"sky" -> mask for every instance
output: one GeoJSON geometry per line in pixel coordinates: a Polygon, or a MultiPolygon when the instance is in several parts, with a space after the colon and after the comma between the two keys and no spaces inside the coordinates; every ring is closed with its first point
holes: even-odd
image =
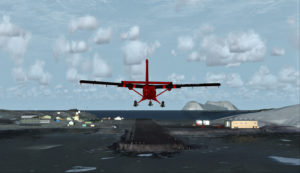
{"type": "Polygon", "coordinates": [[[180,110],[188,101],[196,101],[202,103],[209,101],[229,101],[242,110],[283,107],[300,103],[300,81],[299,68],[300,64],[299,23],[300,4],[299,0],[248,0],[157,0],[141,1],[137,0],[127,1],[105,0],[0,0],[0,109],[35,110],[82,109],[97,110],[180,110]],[[175,83],[193,83],[220,82],[222,87],[192,88],[172,89],[157,98],[161,101],[165,101],[166,108],[161,108],[157,103],[148,108],[148,101],[141,103],[137,108],[133,107],[133,100],[140,100],[140,96],[126,88],[110,87],[95,85],[80,85],[78,80],[96,80],[118,82],[122,80],[145,80],[145,58],[149,58],[149,79],[156,81],[171,81],[175,83]]]}

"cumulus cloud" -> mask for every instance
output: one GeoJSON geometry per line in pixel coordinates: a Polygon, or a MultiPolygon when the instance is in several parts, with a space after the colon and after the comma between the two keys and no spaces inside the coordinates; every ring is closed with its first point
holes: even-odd
{"type": "Polygon", "coordinates": [[[173,82],[179,82],[184,80],[184,75],[176,74],[177,73],[172,73],[169,77],[168,75],[168,80],[172,81],[173,82]]]}
{"type": "Polygon", "coordinates": [[[287,16],[286,22],[290,25],[294,25],[296,22],[295,18],[293,16],[289,16],[288,18],[287,16]]]}
{"type": "Polygon", "coordinates": [[[124,32],[120,34],[121,39],[124,40],[128,39],[131,40],[137,40],[139,37],[139,31],[140,33],[139,28],[139,26],[134,26],[130,28],[128,32],[124,32]]]}
{"type": "Polygon", "coordinates": [[[300,33],[299,28],[300,30],[299,25],[299,17],[291,16],[289,16],[286,21],[290,28],[291,32],[289,36],[289,40],[290,40],[292,45],[299,51],[300,51],[300,33]]]}
{"type": "Polygon", "coordinates": [[[112,29],[110,28],[99,28],[94,36],[93,41],[97,44],[105,44],[109,43],[112,35],[112,29]]]}
{"type": "Polygon", "coordinates": [[[281,56],[285,54],[285,50],[280,48],[273,48],[271,52],[271,55],[274,56],[281,56]]]}
{"type": "Polygon", "coordinates": [[[194,41],[192,37],[190,36],[180,36],[179,38],[178,36],[177,42],[177,46],[179,50],[184,51],[188,51],[193,49],[194,47],[194,41]]]}
{"type": "Polygon", "coordinates": [[[83,62],[81,55],[83,53],[89,50],[89,48],[86,42],[84,41],[68,41],[62,36],[55,41],[53,48],[54,58],[64,57],[65,62],[67,63],[68,67],[66,74],[66,79],[71,82],[79,82],[77,81],[86,77],[82,74],[80,70],[87,68],[84,66],[86,66],[85,62],[88,61],[88,58],[83,62]]]}
{"type": "Polygon", "coordinates": [[[84,41],[74,41],[70,42],[68,41],[62,36],[57,39],[54,44],[53,49],[54,54],[56,57],[60,55],[70,53],[70,54],[81,53],[86,52],[88,50],[88,46],[86,42],[84,41]]]}
{"type": "Polygon", "coordinates": [[[81,76],[78,72],[78,70],[76,68],[72,67],[68,69],[66,75],[66,79],[71,82],[78,82],[79,79],[80,81],[81,76]]]}
{"type": "Polygon", "coordinates": [[[199,28],[194,31],[194,37],[196,38],[207,35],[213,32],[214,32],[215,29],[212,25],[208,24],[202,24],[199,28]]]}
{"type": "Polygon", "coordinates": [[[177,54],[175,50],[173,48],[170,53],[171,53],[172,56],[177,56],[177,54]]]}
{"type": "Polygon", "coordinates": [[[200,55],[197,51],[194,51],[190,53],[187,59],[187,61],[201,61],[202,59],[200,55]]]}
{"type": "Polygon", "coordinates": [[[222,83],[220,84],[226,83],[226,85],[232,88],[236,88],[241,87],[245,84],[244,83],[241,78],[239,74],[235,73],[227,74],[227,75],[223,73],[216,74],[208,72],[206,75],[206,81],[209,82],[213,82],[211,83],[217,82],[222,83]]]}
{"type": "Polygon", "coordinates": [[[201,49],[206,57],[206,64],[209,66],[219,66],[223,65],[228,66],[237,66],[242,63],[249,62],[254,62],[263,60],[265,54],[266,48],[265,43],[261,40],[260,36],[253,31],[249,31],[247,32],[243,32],[231,33],[225,38],[221,38],[214,35],[210,35],[205,37],[204,38],[201,45],[201,49]]]}
{"type": "Polygon", "coordinates": [[[45,62],[40,60],[36,60],[34,64],[30,67],[28,74],[28,78],[31,80],[35,80],[39,82],[40,84],[44,85],[48,85],[50,81],[51,77],[50,73],[44,71],[44,68],[45,62]]]}
{"type": "Polygon", "coordinates": [[[235,73],[233,73],[228,75],[227,74],[226,81],[227,79],[226,83],[229,87],[236,88],[241,87],[245,84],[244,83],[241,78],[239,74],[235,73]]]}
{"type": "Polygon", "coordinates": [[[151,44],[146,43],[138,40],[134,40],[134,41],[127,42],[126,45],[121,49],[123,49],[124,59],[124,63],[127,65],[134,65],[141,64],[144,59],[151,56],[154,52],[160,45],[160,44],[157,40],[155,43],[151,44]]]}
{"type": "Polygon", "coordinates": [[[87,16],[80,17],[76,19],[71,20],[70,24],[69,25],[70,31],[73,32],[77,31],[78,30],[93,30],[97,28],[98,24],[98,23],[97,19],[93,16],[91,16],[87,15],[87,16]]]}
{"type": "Polygon", "coordinates": [[[0,24],[0,48],[9,52],[10,53],[14,63],[14,68],[13,66],[12,74],[14,78],[17,82],[23,82],[27,80],[27,77],[25,72],[23,68],[23,63],[24,59],[23,59],[25,52],[26,52],[29,41],[31,39],[31,35],[30,33],[25,31],[19,27],[11,23],[10,20],[9,16],[3,16],[2,21],[0,24]]]}
{"type": "Polygon", "coordinates": [[[19,66],[17,66],[13,68],[12,71],[13,79],[14,77],[15,81],[20,82],[26,82],[27,80],[27,76],[25,70],[24,71],[23,67],[19,66]]]}
{"type": "Polygon", "coordinates": [[[141,80],[145,78],[145,61],[144,61],[139,64],[130,65],[126,65],[125,68],[126,71],[129,75],[131,79],[136,80],[141,80]]]}
{"type": "Polygon", "coordinates": [[[296,86],[300,86],[300,76],[299,71],[298,71],[292,67],[285,67],[281,69],[278,75],[278,80],[283,83],[288,83],[296,86]]]}
{"type": "Polygon", "coordinates": [[[258,89],[275,89],[277,86],[277,77],[274,75],[270,73],[269,69],[265,66],[261,66],[258,71],[253,74],[255,75],[253,75],[248,83],[251,87],[258,89]]]}
{"type": "Polygon", "coordinates": [[[217,82],[221,83],[226,79],[226,75],[222,73],[218,74],[214,74],[209,72],[207,73],[206,74],[206,81],[209,82],[213,82],[211,83],[217,82]]]}
{"type": "Polygon", "coordinates": [[[261,66],[258,71],[254,74],[248,83],[252,88],[264,90],[271,90],[269,89],[293,93],[298,92],[300,91],[300,80],[299,69],[298,71],[292,67],[283,67],[278,73],[278,75],[271,74],[269,70],[266,66],[261,66]]]}
{"type": "Polygon", "coordinates": [[[96,77],[103,78],[107,77],[111,77],[112,75],[112,71],[110,67],[106,61],[101,58],[98,54],[95,54],[93,58],[93,75],[96,77]]]}
{"type": "Polygon", "coordinates": [[[2,22],[0,24],[0,38],[1,36],[8,37],[15,37],[22,36],[26,35],[25,31],[22,30],[22,29],[15,25],[11,23],[10,22],[10,17],[5,15],[2,18],[2,22]]]}

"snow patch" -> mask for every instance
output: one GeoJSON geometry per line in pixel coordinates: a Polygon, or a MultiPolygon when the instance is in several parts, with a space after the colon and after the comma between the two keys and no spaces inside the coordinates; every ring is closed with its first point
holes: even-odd
{"type": "Polygon", "coordinates": [[[45,145],[31,146],[26,148],[26,149],[37,150],[45,150],[54,148],[62,146],[61,144],[58,144],[54,145],[45,145]]]}
{"type": "Polygon", "coordinates": [[[136,156],[141,157],[150,157],[154,155],[151,153],[146,153],[144,154],[139,154],[136,156]]]}
{"type": "Polygon", "coordinates": [[[66,172],[84,172],[96,170],[96,167],[91,167],[77,166],[73,166],[75,167],[71,167],[73,168],[65,171],[66,172]]]}
{"type": "Polygon", "coordinates": [[[103,160],[113,159],[115,157],[102,157],[104,158],[100,158],[103,160]]]}
{"type": "Polygon", "coordinates": [[[299,166],[300,164],[300,159],[296,158],[281,157],[279,156],[270,156],[268,157],[278,162],[286,164],[291,165],[299,166]]]}
{"type": "Polygon", "coordinates": [[[298,105],[289,106],[277,109],[268,110],[266,111],[262,111],[254,113],[243,114],[235,117],[235,118],[240,119],[254,119],[259,121],[265,123],[265,125],[274,125],[287,126],[291,126],[295,127],[300,128],[300,104],[296,104],[298,105]]]}
{"type": "Polygon", "coordinates": [[[286,142],[290,142],[292,140],[284,139],[280,139],[280,141],[286,142]]]}

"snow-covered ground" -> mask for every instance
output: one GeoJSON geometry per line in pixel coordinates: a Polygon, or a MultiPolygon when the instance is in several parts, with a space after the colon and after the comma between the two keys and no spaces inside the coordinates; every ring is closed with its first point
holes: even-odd
{"type": "Polygon", "coordinates": [[[183,108],[183,110],[238,110],[233,104],[228,101],[219,101],[215,102],[211,101],[208,101],[204,104],[199,103],[195,101],[189,101],[183,108]]]}
{"type": "Polygon", "coordinates": [[[296,104],[298,105],[294,105],[276,109],[268,110],[252,113],[238,115],[236,116],[228,117],[226,118],[235,119],[247,119],[258,120],[259,124],[259,126],[270,125],[289,126],[300,128],[300,104],[296,104]]]}

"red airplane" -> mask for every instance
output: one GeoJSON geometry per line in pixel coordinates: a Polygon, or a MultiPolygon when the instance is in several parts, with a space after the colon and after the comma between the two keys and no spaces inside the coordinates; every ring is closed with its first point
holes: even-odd
{"type": "Polygon", "coordinates": [[[167,91],[171,91],[173,89],[177,89],[183,87],[205,87],[216,86],[218,87],[222,84],[218,83],[208,83],[188,84],[174,84],[171,82],[165,82],[149,81],[148,72],[148,59],[146,59],[146,77],[145,81],[121,81],[121,83],[114,82],[96,81],[80,80],[80,84],[92,84],[109,85],[113,85],[119,87],[126,87],[130,90],[132,90],[142,97],[137,103],[136,99],[134,102],[134,106],[138,106],[139,103],[145,100],[150,100],[148,105],[151,106],[153,105],[151,101],[152,99],[161,105],[161,107],[165,107],[164,100],[160,103],[157,99],[157,97],[167,91]],[[142,88],[143,90],[143,94],[134,89],[137,88],[142,88]],[[164,89],[163,91],[158,94],[156,94],[156,89],[164,89]]]}

